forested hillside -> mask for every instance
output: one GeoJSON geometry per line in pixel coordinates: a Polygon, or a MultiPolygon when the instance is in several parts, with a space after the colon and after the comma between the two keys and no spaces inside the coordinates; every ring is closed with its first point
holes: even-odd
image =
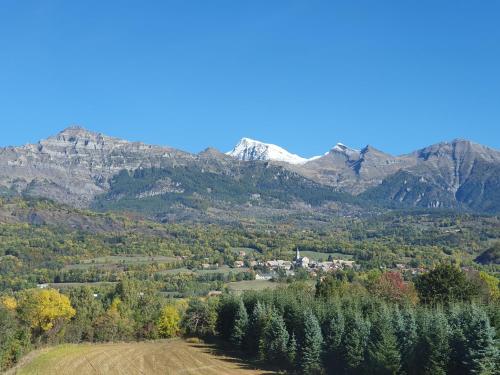
{"type": "Polygon", "coordinates": [[[27,352],[44,344],[156,339],[181,335],[226,340],[257,364],[297,373],[356,373],[377,367],[377,373],[404,373],[411,368],[417,373],[494,373],[498,355],[497,340],[493,328],[498,328],[499,266],[496,255],[500,233],[499,218],[446,211],[398,211],[346,216],[286,216],[286,220],[242,221],[238,224],[162,223],[146,220],[140,215],[96,212],[74,208],[45,200],[11,197],[0,200],[0,364],[4,369],[14,364],[27,352]],[[268,265],[278,260],[292,264],[297,249],[320,264],[334,259],[351,262],[352,267],[335,271],[318,268],[273,271],[268,265]],[[255,279],[263,275],[272,275],[265,281],[255,279]]]}

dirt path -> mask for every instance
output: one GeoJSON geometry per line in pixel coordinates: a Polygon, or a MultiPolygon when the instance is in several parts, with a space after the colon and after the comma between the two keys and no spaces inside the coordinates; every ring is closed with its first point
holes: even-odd
{"type": "Polygon", "coordinates": [[[226,375],[245,375],[272,374],[265,371],[253,368],[234,358],[214,354],[212,348],[205,344],[190,344],[183,340],[135,343],[63,345],[40,351],[27,360],[11,374],[26,375],[89,375],[106,374],[114,375],[149,374],[226,375]]]}

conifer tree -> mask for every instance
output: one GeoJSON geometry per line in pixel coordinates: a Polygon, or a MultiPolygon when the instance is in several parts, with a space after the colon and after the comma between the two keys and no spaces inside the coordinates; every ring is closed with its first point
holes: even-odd
{"type": "Polygon", "coordinates": [[[401,362],[402,372],[413,375],[415,366],[415,351],[418,340],[417,326],[414,309],[412,308],[406,308],[401,310],[397,309],[393,312],[393,322],[399,350],[401,357],[401,362]]]}
{"type": "Polygon", "coordinates": [[[265,357],[270,361],[274,361],[277,363],[288,363],[288,351],[289,335],[282,316],[275,311],[272,311],[269,321],[265,329],[264,336],[265,357]]]}
{"type": "Polygon", "coordinates": [[[384,309],[378,312],[377,316],[373,317],[369,339],[368,346],[366,363],[367,367],[367,372],[374,374],[396,374],[399,372],[401,365],[401,356],[398,349],[397,340],[392,328],[389,313],[384,309]]]}
{"type": "Polygon", "coordinates": [[[349,311],[345,320],[345,329],[346,333],[343,337],[342,344],[342,360],[346,374],[355,374],[360,372],[360,368],[364,359],[365,351],[370,330],[370,324],[356,311],[349,311]]]}
{"type": "Polygon", "coordinates": [[[341,347],[342,340],[345,330],[345,318],[339,305],[336,305],[332,310],[328,319],[325,331],[325,345],[324,362],[329,373],[337,373],[342,366],[341,347]]]}
{"type": "Polygon", "coordinates": [[[289,366],[292,368],[296,366],[297,352],[297,343],[294,332],[293,334],[292,332],[288,345],[288,351],[287,349],[288,354],[288,358],[289,366]]]}
{"type": "Polygon", "coordinates": [[[244,304],[241,299],[238,308],[236,311],[231,337],[231,342],[240,348],[243,346],[249,322],[248,315],[244,304]]]}
{"type": "Polygon", "coordinates": [[[241,300],[241,299],[233,295],[229,294],[224,294],[221,298],[220,303],[218,307],[217,331],[221,337],[226,340],[230,340],[233,333],[233,328],[235,319],[241,300]]]}
{"type": "Polygon", "coordinates": [[[322,367],[321,358],[323,342],[323,338],[318,320],[309,309],[304,315],[304,338],[301,349],[300,366],[303,374],[314,374],[319,373],[322,367]]]}
{"type": "Polygon", "coordinates": [[[475,306],[463,306],[454,309],[450,314],[451,338],[451,357],[449,369],[449,373],[458,374],[492,374],[499,359],[499,355],[498,350],[495,344],[495,331],[490,325],[489,320],[485,312],[475,306]]]}
{"type": "Polygon", "coordinates": [[[256,304],[249,320],[247,335],[246,344],[247,349],[251,355],[256,356],[260,354],[261,344],[262,339],[267,320],[267,307],[259,301],[256,304]]]}
{"type": "Polygon", "coordinates": [[[448,366],[450,351],[449,343],[450,335],[450,329],[446,317],[441,310],[423,310],[419,317],[419,330],[420,332],[417,353],[418,360],[417,365],[417,373],[439,375],[446,375],[448,366]]]}

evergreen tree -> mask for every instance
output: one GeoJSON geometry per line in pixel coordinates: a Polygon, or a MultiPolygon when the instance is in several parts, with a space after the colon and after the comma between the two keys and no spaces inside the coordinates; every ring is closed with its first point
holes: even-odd
{"type": "Polygon", "coordinates": [[[325,330],[325,354],[324,362],[329,373],[337,373],[339,368],[342,368],[341,348],[342,340],[345,330],[345,321],[344,316],[339,305],[337,305],[332,308],[330,316],[329,316],[325,330]]]}
{"type": "Polygon", "coordinates": [[[401,360],[402,372],[413,375],[415,367],[415,351],[418,340],[417,326],[414,309],[412,308],[406,308],[402,310],[396,309],[393,316],[395,333],[396,335],[399,351],[401,355],[401,360]]]}
{"type": "Polygon", "coordinates": [[[265,329],[264,336],[264,353],[267,360],[276,362],[277,363],[288,363],[288,351],[289,335],[282,317],[275,310],[271,314],[269,321],[265,329]]]}
{"type": "Polygon", "coordinates": [[[246,337],[246,347],[248,351],[252,356],[256,356],[260,354],[261,342],[266,324],[267,320],[267,307],[259,301],[256,304],[253,310],[251,317],[249,321],[248,329],[246,337]]]}
{"type": "Polygon", "coordinates": [[[432,310],[423,310],[419,316],[419,341],[416,354],[418,359],[416,373],[423,374],[444,375],[447,373],[447,369],[450,358],[450,349],[449,345],[450,333],[450,328],[443,312],[439,310],[432,310]]]}
{"type": "Polygon", "coordinates": [[[288,345],[288,360],[289,364],[292,368],[296,366],[297,352],[297,343],[294,332],[293,334],[292,332],[288,345]]]}
{"type": "Polygon", "coordinates": [[[229,294],[224,294],[221,298],[217,313],[218,317],[217,322],[217,332],[226,340],[230,340],[233,332],[233,328],[236,314],[240,304],[238,298],[233,295],[229,294]]]}
{"type": "Polygon", "coordinates": [[[370,324],[356,311],[351,310],[346,314],[345,323],[345,329],[346,333],[343,337],[342,344],[342,361],[344,366],[345,372],[355,374],[360,372],[360,368],[363,361],[368,338],[370,330],[370,324]]]}
{"type": "Polygon", "coordinates": [[[241,299],[238,308],[235,315],[234,323],[231,336],[231,342],[240,348],[243,346],[249,322],[248,315],[244,304],[241,299]]]}
{"type": "Polygon", "coordinates": [[[464,306],[454,308],[450,315],[450,324],[452,332],[451,337],[451,357],[449,369],[449,373],[458,374],[493,374],[499,358],[498,350],[495,344],[495,331],[490,325],[489,320],[485,312],[475,306],[464,306]]]}
{"type": "Polygon", "coordinates": [[[319,373],[322,367],[321,359],[323,340],[320,326],[318,320],[309,309],[304,315],[304,339],[301,348],[300,366],[303,374],[312,374],[319,373]]]}
{"type": "Polygon", "coordinates": [[[374,317],[371,326],[371,330],[369,338],[366,363],[367,367],[367,372],[374,374],[396,374],[400,370],[401,364],[401,356],[398,347],[396,337],[391,326],[390,316],[387,310],[383,309],[374,317]]]}

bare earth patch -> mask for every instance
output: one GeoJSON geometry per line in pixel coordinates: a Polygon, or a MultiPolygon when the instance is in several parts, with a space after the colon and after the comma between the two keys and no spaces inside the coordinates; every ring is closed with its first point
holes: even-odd
{"type": "Polygon", "coordinates": [[[136,374],[194,374],[221,375],[228,374],[243,375],[272,374],[255,368],[232,357],[217,355],[212,347],[206,344],[192,344],[182,340],[171,340],[136,343],[98,344],[62,345],[46,350],[41,351],[29,361],[12,373],[20,375],[54,375],[59,374],[78,375],[105,374],[127,375],[136,374]]]}

